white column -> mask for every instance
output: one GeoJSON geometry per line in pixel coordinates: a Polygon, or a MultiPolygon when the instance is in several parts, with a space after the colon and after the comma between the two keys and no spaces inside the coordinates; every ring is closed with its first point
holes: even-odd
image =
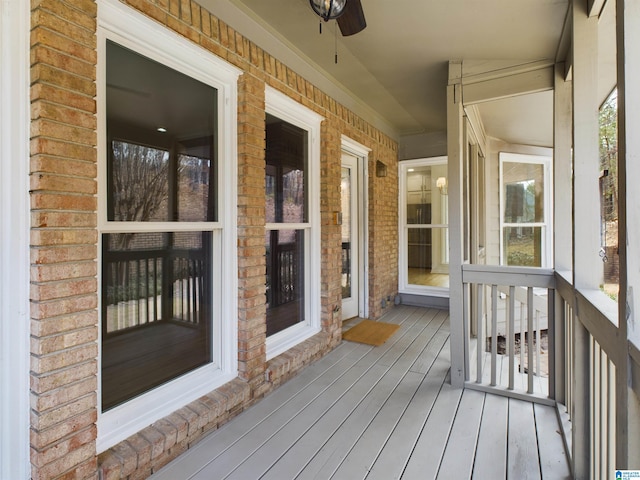
{"type": "Polygon", "coordinates": [[[597,58],[598,44],[597,39],[598,17],[587,17],[586,0],[573,0],[573,163],[573,172],[574,176],[573,193],[574,224],[573,255],[574,287],[579,288],[598,289],[603,277],[602,263],[599,259],[600,235],[599,164],[599,126],[598,122],[599,102],[597,98],[597,79],[598,71],[597,58]]]}
{"type": "MultiPolygon", "coordinates": [[[[599,193],[599,130],[598,119],[599,103],[597,97],[597,37],[598,17],[588,17],[586,0],[573,0],[573,16],[572,20],[573,36],[573,180],[573,282],[575,287],[581,289],[597,289],[602,280],[602,265],[598,256],[600,236],[599,193]]],[[[575,478],[589,478],[590,466],[590,454],[589,387],[589,336],[584,326],[577,320],[574,326],[573,348],[575,372],[573,385],[572,426],[573,473],[575,478]]]]}
{"type": "Polygon", "coordinates": [[[0,390],[2,397],[0,404],[0,479],[30,479],[29,446],[29,270],[29,186],[28,182],[29,112],[29,2],[24,0],[3,0],[0,4],[0,221],[2,226],[0,234],[0,390]]]}
{"type": "Polygon", "coordinates": [[[553,214],[554,222],[554,266],[557,271],[572,271],[573,267],[572,262],[572,193],[571,189],[572,179],[572,97],[572,82],[565,80],[565,63],[560,63],[555,65],[554,90],[554,157],[553,161],[554,179],[554,210],[553,214]]]}
{"type": "Polygon", "coordinates": [[[463,184],[462,172],[463,166],[463,114],[461,81],[462,73],[461,63],[450,62],[449,84],[447,88],[447,101],[448,173],[449,183],[448,187],[449,217],[449,244],[450,254],[449,263],[450,291],[450,322],[451,334],[450,338],[451,358],[451,384],[456,387],[463,387],[465,379],[465,350],[463,304],[462,266],[463,258],[463,240],[462,236],[463,208],[462,192],[463,184]]]}
{"type": "Polygon", "coordinates": [[[640,458],[637,453],[640,446],[640,439],[636,436],[640,430],[640,412],[637,395],[628,386],[629,367],[627,340],[640,347],[640,316],[636,313],[640,302],[640,258],[638,254],[640,247],[640,206],[637,193],[640,174],[640,112],[640,87],[638,83],[640,72],[640,0],[617,0],[617,57],[618,79],[618,158],[620,278],[619,310],[620,356],[617,371],[616,407],[617,411],[617,437],[616,468],[640,469],[640,458]]]}

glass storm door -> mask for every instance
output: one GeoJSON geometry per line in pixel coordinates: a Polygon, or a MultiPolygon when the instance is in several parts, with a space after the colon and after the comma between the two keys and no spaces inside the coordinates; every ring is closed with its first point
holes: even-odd
{"type": "Polygon", "coordinates": [[[342,216],[341,231],[341,276],[342,298],[342,320],[358,316],[359,310],[359,238],[358,177],[358,158],[343,151],[342,157],[341,180],[341,212],[342,216]]]}

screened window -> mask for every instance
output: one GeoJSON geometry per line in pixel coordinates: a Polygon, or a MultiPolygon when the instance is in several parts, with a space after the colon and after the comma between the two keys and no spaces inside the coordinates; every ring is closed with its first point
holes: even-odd
{"type": "Polygon", "coordinates": [[[214,269],[219,268],[214,259],[214,238],[219,228],[217,224],[217,89],[107,40],[106,53],[106,199],[107,223],[102,235],[102,411],[108,410],[150,390],[212,361],[212,277],[214,269]]]}

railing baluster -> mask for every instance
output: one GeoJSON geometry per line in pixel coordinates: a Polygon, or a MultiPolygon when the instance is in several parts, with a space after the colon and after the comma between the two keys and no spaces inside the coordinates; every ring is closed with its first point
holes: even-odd
{"type": "Polygon", "coordinates": [[[609,360],[607,367],[608,389],[608,401],[609,407],[607,413],[608,439],[608,471],[611,472],[616,468],[616,387],[615,383],[616,375],[616,369],[614,363],[609,360]]]}
{"type": "Polygon", "coordinates": [[[477,361],[478,365],[477,376],[477,383],[482,383],[483,368],[482,368],[485,355],[485,343],[482,316],[482,298],[483,284],[476,284],[476,310],[477,332],[477,361]]]}
{"type": "Polygon", "coordinates": [[[514,390],[515,386],[515,286],[510,286],[509,291],[509,304],[508,311],[509,333],[509,390],[514,390]]]}
{"type": "Polygon", "coordinates": [[[527,392],[531,394],[534,393],[534,346],[533,344],[534,324],[533,287],[528,287],[527,292],[527,317],[528,357],[527,361],[528,373],[527,377],[528,383],[527,392]]]}
{"type": "Polygon", "coordinates": [[[493,284],[491,288],[491,339],[492,343],[491,348],[491,386],[497,386],[497,342],[498,338],[497,329],[497,285],[493,284]]]}
{"type": "Polygon", "coordinates": [[[470,284],[464,284],[462,289],[463,293],[463,334],[465,347],[464,364],[465,362],[464,369],[465,382],[470,381],[471,371],[470,372],[472,363],[470,359],[470,325],[471,321],[470,314],[469,301],[470,293],[469,295],[470,284]]]}

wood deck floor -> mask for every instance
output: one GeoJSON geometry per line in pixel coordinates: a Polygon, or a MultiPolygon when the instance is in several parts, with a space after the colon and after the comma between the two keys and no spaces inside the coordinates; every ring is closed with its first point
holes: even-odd
{"type": "Polygon", "coordinates": [[[452,388],[448,382],[450,365],[448,312],[401,306],[394,309],[381,320],[402,325],[395,335],[379,348],[345,341],[331,353],[312,365],[260,402],[205,438],[180,457],[152,476],[152,480],[287,479],[389,480],[468,479],[569,479],[570,475],[554,408],[474,391],[452,388]]]}

